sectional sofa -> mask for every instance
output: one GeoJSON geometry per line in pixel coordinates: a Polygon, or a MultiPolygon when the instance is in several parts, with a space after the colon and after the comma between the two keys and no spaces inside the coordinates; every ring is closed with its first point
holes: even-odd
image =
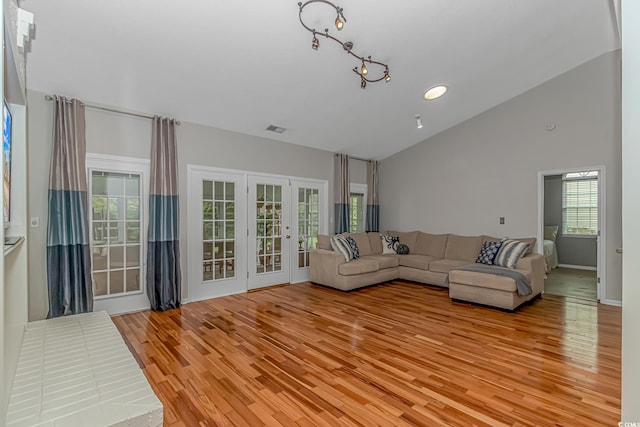
{"type": "Polygon", "coordinates": [[[535,238],[516,239],[530,244],[529,250],[517,263],[514,270],[521,273],[530,285],[532,293],[525,295],[519,294],[515,279],[501,275],[507,268],[493,267],[496,274],[473,271],[475,263],[484,241],[498,241],[502,239],[489,236],[464,236],[453,234],[431,234],[418,231],[408,232],[387,231],[383,232],[344,234],[356,241],[360,257],[347,262],[343,254],[332,250],[329,236],[319,235],[318,248],[310,252],[310,281],[345,291],[398,279],[402,279],[449,288],[450,298],[511,310],[542,293],[544,284],[545,266],[544,256],[531,252],[535,244],[535,238]],[[384,254],[380,234],[399,237],[399,242],[409,247],[409,255],[384,254]]]}

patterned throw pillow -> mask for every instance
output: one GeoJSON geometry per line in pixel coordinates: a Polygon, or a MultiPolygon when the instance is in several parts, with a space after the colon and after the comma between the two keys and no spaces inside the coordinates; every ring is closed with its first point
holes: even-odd
{"type": "Polygon", "coordinates": [[[502,241],[498,242],[484,241],[478,256],[475,262],[488,265],[494,265],[496,257],[503,243],[502,241]]]}
{"type": "Polygon", "coordinates": [[[379,235],[382,243],[383,254],[395,254],[397,247],[399,243],[399,237],[395,236],[391,236],[379,235]]]}
{"type": "Polygon", "coordinates": [[[526,252],[530,244],[515,240],[506,239],[502,241],[502,245],[494,261],[494,264],[500,266],[514,269],[516,266],[518,261],[526,252]]]}
{"type": "Polygon", "coordinates": [[[348,242],[346,237],[341,234],[337,234],[331,238],[331,246],[334,251],[341,253],[344,257],[346,262],[348,262],[354,259],[354,255],[348,242]]]}
{"type": "Polygon", "coordinates": [[[359,259],[360,255],[359,253],[359,249],[356,242],[353,238],[349,236],[350,237],[346,237],[346,239],[349,245],[353,255],[353,259],[359,259]]]}
{"type": "Polygon", "coordinates": [[[404,255],[409,254],[410,249],[409,248],[406,244],[399,243],[397,246],[396,251],[397,254],[404,255]]]}

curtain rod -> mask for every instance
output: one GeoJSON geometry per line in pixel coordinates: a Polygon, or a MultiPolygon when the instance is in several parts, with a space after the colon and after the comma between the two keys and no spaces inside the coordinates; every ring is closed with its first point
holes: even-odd
{"type": "MultiPolygon", "coordinates": [[[[135,117],[150,119],[154,119],[154,116],[146,114],[136,113],[130,112],[123,110],[112,108],[101,106],[89,104],[82,102],[85,107],[111,112],[119,114],[127,115],[135,117]]],[[[45,95],[45,99],[48,101],[52,101],[54,98],[50,95],[45,95]]],[[[180,126],[181,122],[176,120],[176,125],[180,126]]]]}
{"type": "MultiPolygon", "coordinates": [[[[353,156],[347,155],[348,158],[351,159],[357,160],[365,162],[368,162],[372,160],[373,159],[366,159],[353,156]]],[[[335,156],[339,155],[337,154],[339,153],[335,153],[335,156]]]]}

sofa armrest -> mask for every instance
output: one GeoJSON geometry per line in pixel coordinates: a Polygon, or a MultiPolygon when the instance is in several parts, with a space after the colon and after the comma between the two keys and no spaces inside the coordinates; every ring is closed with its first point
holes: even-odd
{"type": "Polygon", "coordinates": [[[309,280],[312,282],[330,285],[335,282],[335,278],[338,274],[338,267],[346,262],[344,257],[341,253],[323,249],[312,249],[309,254],[309,280]]]}
{"type": "Polygon", "coordinates": [[[516,266],[516,269],[528,271],[531,273],[531,279],[532,295],[536,295],[542,293],[544,289],[545,267],[546,266],[544,256],[539,254],[529,254],[519,260],[516,266]]]}

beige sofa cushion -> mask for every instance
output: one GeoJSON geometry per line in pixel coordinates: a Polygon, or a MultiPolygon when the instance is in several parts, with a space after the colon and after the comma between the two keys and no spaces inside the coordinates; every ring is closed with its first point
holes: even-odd
{"type": "Polygon", "coordinates": [[[448,237],[448,234],[432,234],[419,232],[417,238],[415,251],[409,252],[411,253],[431,256],[437,259],[441,259],[444,258],[448,237]]]}
{"type": "Polygon", "coordinates": [[[437,258],[426,255],[418,255],[409,253],[411,254],[405,255],[399,255],[398,258],[399,265],[412,268],[424,270],[429,270],[430,262],[438,260],[437,258]]]}
{"type": "Polygon", "coordinates": [[[318,236],[317,249],[332,250],[332,248],[330,244],[330,241],[331,237],[327,235],[322,234],[318,234],[318,236]]]}
{"type": "Polygon", "coordinates": [[[474,262],[477,258],[484,240],[484,236],[463,236],[452,234],[448,236],[444,259],[461,260],[465,260],[474,262]]]}
{"type": "Polygon", "coordinates": [[[379,265],[377,261],[368,257],[354,260],[347,263],[343,263],[338,266],[338,270],[339,274],[346,276],[355,275],[374,272],[378,271],[379,265]]]}
{"type": "MultiPolygon", "coordinates": [[[[529,243],[529,246],[527,250],[524,255],[526,256],[527,255],[533,253],[537,239],[535,237],[532,237],[528,238],[510,238],[508,239],[529,243]]],[[[483,240],[494,242],[503,240],[503,238],[498,238],[490,236],[483,236],[483,240]]]]}
{"type": "Polygon", "coordinates": [[[371,255],[372,251],[367,233],[343,233],[343,235],[352,237],[355,241],[358,247],[359,252],[360,256],[364,256],[371,255]]]}
{"type": "Polygon", "coordinates": [[[370,247],[373,254],[381,254],[382,252],[382,245],[379,232],[368,232],[367,234],[369,239],[370,247]]]}
{"type": "MultiPolygon", "coordinates": [[[[456,270],[458,271],[452,271],[449,276],[449,284],[454,283],[472,286],[509,292],[517,292],[517,287],[513,278],[475,272],[462,271],[456,270]]],[[[530,281],[532,276],[531,272],[523,270],[514,270],[521,273],[530,281]]]]}
{"type": "Polygon", "coordinates": [[[379,255],[371,255],[366,257],[365,259],[370,259],[374,260],[378,263],[379,269],[391,268],[396,267],[399,265],[398,259],[399,255],[390,254],[386,255],[381,254],[379,255]]]}
{"type": "Polygon", "coordinates": [[[418,231],[408,232],[387,231],[386,234],[390,236],[395,236],[399,237],[399,243],[407,245],[409,248],[409,254],[415,252],[417,239],[419,233],[418,231]]]}
{"type": "Polygon", "coordinates": [[[444,259],[434,261],[429,264],[429,271],[439,273],[449,273],[450,270],[463,266],[471,264],[472,263],[466,260],[444,259]]]}

